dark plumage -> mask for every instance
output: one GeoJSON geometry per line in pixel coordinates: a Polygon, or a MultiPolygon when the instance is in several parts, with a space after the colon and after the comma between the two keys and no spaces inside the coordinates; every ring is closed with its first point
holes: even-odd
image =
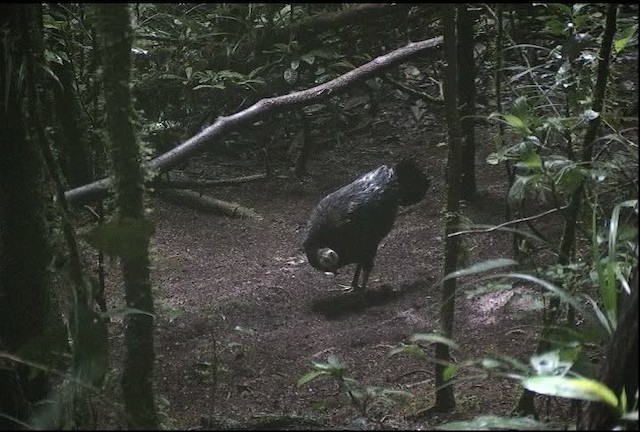
{"type": "Polygon", "coordinates": [[[328,195],[319,202],[310,215],[303,244],[304,250],[311,265],[318,270],[335,273],[339,268],[352,263],[357,264],[352,284],[352,288],[365,290],[379,243],[390,231],[395,221],[399,205],[409,205],[419,202],[424,196],[429,186],[429,180],[414,161],[406,158],[393,168],[384,165],[360,177],[353,182],[328,195]],[[361,270],[363,274],[361,287],[357,284],[361,270]]]}

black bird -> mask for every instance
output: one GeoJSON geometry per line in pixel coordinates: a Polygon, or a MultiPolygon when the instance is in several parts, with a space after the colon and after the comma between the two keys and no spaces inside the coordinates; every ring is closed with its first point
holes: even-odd
{"type": "Polygon", "coordinates": [[[417,203],[423,198],[431,182],[412,159],[404,159],[394,167],[383,165],[323,198],[313,210],[307,224],[303,247],[310,264],[318,270],[335,273],[339,268],[352,263],[357,264],[350,290],[355,289],[364,292],[373,264],[379,243],[390,231],[396,218],[399,205],[405,206],[417,203]],[[357,285],[361,271],[363,276],[361,286],[357,285]]]}

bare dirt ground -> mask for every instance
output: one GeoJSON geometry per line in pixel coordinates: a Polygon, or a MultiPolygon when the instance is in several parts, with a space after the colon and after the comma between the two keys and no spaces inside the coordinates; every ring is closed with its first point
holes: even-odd
{"type": "MultiPolygon", "coordinates": [[[[239,421],[249,428],[430,429],[446,421],[468,419],[485,414],[508,415],[519,392],[516,383],[497,378],[486,379],[475,371],[462,370],[455,385],[457,409],[445,415],[415,416],[434,402],[433,364],[407,355],[388,356],[390,350],[417,333],[435,332],[439,327],[440,280],[443,274],[446,147],[444,119],[430,116],[417,128],[408,107],[400,105],[379,113],[370,127],[333,149],[314,156],[309,165],[310,176],[301,180],[279,165],[271,180],[209,190],[208,195],[249,206],[265,218],[261,221],[212,215],[155,200],[151,217],[156,227],[152,253],[157,318],[155,388],[165,428],[221,428],[239,421]],[[393,230],[380,245],[369,285],[366,307],[334,288],[351,282],[353,265],[346,268],[335,278],[311,268],[301,250],[301,233],[311,209],[325,195],[383,163],[395,163],[405,156],[415,157],[432,178],[432,186],[422,204],[399,216],[393,230]],[[331,379],[319,379],[299,388],[295,383],[310,370],[310,360],[325,361],[330,353],[338,357],[349,367],[350,375],[362,384],[411,392],[415,396],[405,404],[372,408],[365,418],[331,379]]],[[[458,362],[494,355],[509,355],[526,363],[536,344],[540,320],[536,312],[526,312],[511,291],[468,300],[462,287],[456,296],[455,338],[461,348],[453,353],[458,362]]],[[[487,131],[478,130],[478,200],[465,204],[465,214],[474,224],[497,224],[504,221],[504,168],[488,166],[484,160],[492,149],[487,131]]],[[[466,236],[469,264],[511,255],[511,236],[495,233],[466,236]]],[[[189,170],[211,179],[259,172],[261,166],[250,163],[223,164],[205,155],[190,163],[189,170]]],[[[111,380],[108,391],[119,401],[119,371],[122,360],[123,323],[116,317],[109,326],[113,344],[111,380]]],[[[122,296],[117,269],[112,262],[108,298],[111,307],[120,306],[122,296]]],[[[124,428],[123,415],[114,413],[99,420],[105,428],[124,428]]]]}

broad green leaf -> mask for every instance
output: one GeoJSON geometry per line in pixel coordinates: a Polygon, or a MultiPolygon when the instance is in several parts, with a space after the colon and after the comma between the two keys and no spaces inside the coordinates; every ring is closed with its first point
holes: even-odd
{"type": "Polygon", "coordinates": [[[426,334],[415,334],[411,336],[410,340],[415,343],[418,342],[440,343],[450,347],[453,349],[458,349],[458,345],[452,340],[442,335],[434,333],[430,333],[426,334]]]}
{"type": "Polygon", "coordinates": [[[419,358],[425,358],[426,355],[423,349],[417,345],[412,344],[412,345],[401,344],[401,346],[394,348],[389,352],[388,356],[390,357],[397,354],[404,354],[404,353],[408,354],[413,355],[419,358]]]}
{"type": "Polygon", "coordinates": [[[521,118],[516,116],[512,114],[506,114],[503,116],[505,121],[510,125],[516,129],[528,135],[532,133],[531,131],[526,124],[521,118]]]}
{"type": "Polygon", "coordinates": [[[451,364],[447,366],[443,372],[443,379],[445,382],[450,380],[454,378],[457,372],[457,368],[455,365],[451,364]]]}
{"type": "Polygon", "coordinates": [[[540,168],[542,165],[542,160],[539,154],[532,150],[531,150],[526,153],[518,164],[519,166],[523,166],[529,168],[540,168]]]}
{"type": "Polygon", "coordinates": [[[585,172],[581,169],[575,166],[566,169],[562,169],[558,174],[555,180],[555,182],[559,189],[563,192],[569,194],[573,193],[582,183],[585,177],[585,172]]]}
{"type": "Polygon", "coordinates": [[[322,375],[327,375],[330,373],[326,371],[311,371],[299,379],[297,383],[297,387],[300,387],[304,385],[322,375]]]}
{"type": "Polygon", "coordinates": [[[294,59],[296,60],[292,60],[290,64],[290,68],[293,70],[297,70],[299,68],[300,64],[300,59],[294,59]]]}
{"type": "Polygon", "coordinates": [[[83,236],[90,245],[102,251],[109,256],[116,256],[129,259],[142,256],[148,252],[148,246],[149,240],[155,230],[153,224],[146,219],[122,218],[99,225],[91,230],[83,236]]]}
{"type": "Polygon", "coordinates": [[[200,85],[193,87],[193,90],[206,89],[217,89],[222,90],[226,89],[226,86],[222,84],[215,84],[211,85],[200,85]]]}
{"type": "Polygon", "coordinates": [[[442,282],[448,279],[474,274],[484,272],[498,268],[504,267],[506,266],[517,265],[517,262],[511,259],[505,258],[500,258],[498,259],[488,260],[473,265],[464,269],[459,270],[451,273],[447,275],[443,278],[441,282],[442,282]]]}
{"type": "Polygon", "coordinates": [[[614,328],[615,322],[613,324],[607,316],[600,308],[597,302],[587,295],[583,294],[582,296],[587,300],[592,307],[593,310],[598,323],[600,323],[601,327],[606,331],[609,336],[612,336],[614,332],[614,328]]]}
{"type": "Polygon", "coordinates": [[[614,48],[616,53],[619,53],[624,50],[624,49],[635,34],[638,28],[638,24],[633,24],[635,25],[630,26],[622,32],[621,38],[614,42],[614,48]]]}
{"type": "Polygon", "coordinates": [[[511,187],[508,194],[508,200],[512,205],[516,204],[522,200],[526,197],[527,187],[529,183],[535,184],[540,178],[540,174],[536,174],[534,175],[516,175],[514,182],[511,187]]]}
{"type": "Polygon", "coordinates": [[[609,234],[608,253],[610,257],[615,257],[616,251],[616,242],[618,235],[619,217],[622,206],[623,207],[635,208],[638,204],[638,199],[633,200],[628,200],[618,204],[613,209],[611,218],[609,234]]]}
{"type": "Polygon", "coordinates": [[[540,394],[582,400],[603,402],[615,408],[618,408],[618,398],[608,387],[597,381],[585,378],[578,378],[554,376],[538,376],[527,378],[522,381],[523,386],[529,390],[540,394]]]}
{"type": "Polygon", "coordinates": [[[435,427],[436,430],[498,430],[502,429],[509,430],[543,430],[566,429],[557,425],[539,422],[529,417],[504,417],[491,415],[489,416],[480,416],[472,420],[466,421],[456,421],[443,424],[435,427]]]}

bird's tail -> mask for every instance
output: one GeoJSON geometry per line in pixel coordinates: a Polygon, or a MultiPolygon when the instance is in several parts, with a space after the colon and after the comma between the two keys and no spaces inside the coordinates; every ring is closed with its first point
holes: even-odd
{"type": "Polygon", "coordinates": [[[429,179],[414,160],[406,158],[396,165],[395,170],[398,178],[400,197],[400,204],[405,206],[414,204],[422,200],[430,185],[429,179]]]}

